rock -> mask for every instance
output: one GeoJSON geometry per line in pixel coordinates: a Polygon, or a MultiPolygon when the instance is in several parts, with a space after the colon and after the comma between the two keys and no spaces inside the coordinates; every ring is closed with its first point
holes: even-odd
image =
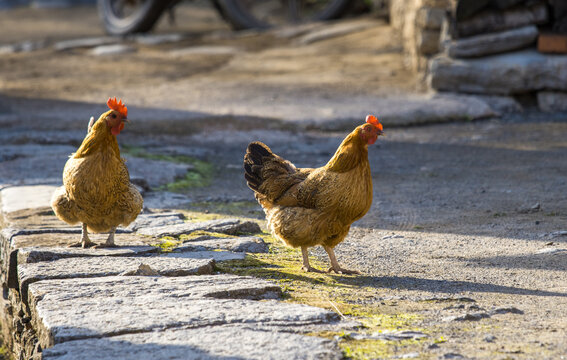
{"type": "Polygon", "coordinates": [[[518,213],[523,214],[527,214],[536,213],[541,211],[541,207],[540,203],[537,203],[533,205],[528,207],[525,207],[518,209],[518,213]]]}
{"type": "Polygon", "coordinates": [[[489,334],[484,337],[484,341],[488,342],[490,343],[495,341],[496,339],[495,335],[489,334]]]}
{"type": "Polygon", "coordinates": [[[55,50],[59,51],[72,50],[70,49],[81,48],[96,47],[98,46],[114,44],[120,41],[120,38],[106,37],[97,37],[93,38],[85,38],[69,40],[61,41],[54,44],[55,50]]]}
{"type": "Polygon", "coordinates": [[[445,50],[449,57],[456,58],[481,57],[482,56],[503,53],[527,47],[534,44],[538,35],[538,29],[534,24],[520,28],[497,33],[483,34],[471,37],[450,41],[444,45],[445,50]]]}
{"type": "Polygon", "coordinates": [[[98,46],[92,49],[91,52],[93,55],[98,56],[119,55],[136,52],[137,50],[136,48],[130,45],[120,44],[114,44],[112,45],[106,45],[98,46]]]}
{"type": "Polygon", "coordinates": [[[523,311],[514,307],[501,307],[492,310],[489,312],[493,315],[500,314],[508,314],[506,313],[518,314],[523,315],[524,313],[523,311]]]}
{"type": "Polygon", "coordinates": [[[216,262],[236,260],[242,260],[246,258],[246,254],[242,252],[222,251],[188,251],[179,253],[175,252],[164,255],[166,257],[178,258],[201,259],[211,259],[216,262]]]}
{"type": "Polygon", "coordinates": [[[337,360],[342,358],[341,352],[333,341],[312,336],[307,336],[278,331],[264,331],[240,325],[232,326],[209,326],[193,329],[165,330],[121,335],[98,339],[94,338],[71,341],[57,344],[51,348],[43,350],[42,358],[46,360],[99,359],[108,359],[117,358],[127,360],[175,359],[179,360],[192,359],[196,360],[231,359],[320,359],[337,360]]]}
{"type": "Polygon", "coordinates": [[[242,51],[238,48],[230,46],[195,46],[193,47],[173,50],[169,52],[173,56],[201,55],[234,55],[242,51]]]}
{"type": "Polygon", "coordinates": [[[184,40],[185,36],[179,33],[169,33],[171,34],[144,35],[140,35],[135,37],[135,41],[141,44],[146,45],[158,45],[168,43],[178,42],[184,40]]]}
{"type": "Polygon", "coordinates": [[[514,113],[523,112],[523,107],[517,100],[512,97],[508,96],[484,95],[477,95],[478,99],[486,103],[492,109],[497,113],[501,115],[508,113],[514,113]]]}
{"type": "Polygon", "coordinates": [[[536,254],[547,254],[545,255],[567,252],[567,249],[549,248],[544,248],[536,251],[536,254]]]}
{"type": "Polygon", "coordinates": [[[184,214],[177,212],[164,212],[160,213],[143,213],[138,216],[135,221],[126,228],[135,231],[144,227],[159,227],[169,225],[181,224],[184,223],[184,214]]]}
{"type": "Polygon", "coordinates": [[[475,313],[468,313],[464,315],[458,316],[452,316],[446,317],[442,320],[446,322],[457,321],[478,321],[482,319],[489,318],[490,316],[491,315],[485,312],[477,312],[475,313]]]}
{"type": "Polygon", "coordinates": [[[110,257],[102,256],[100,257],[66,258],[46,262],[28,263],[18,263],[17,268],[21,294],[25,301],[28,286],[34,282],[52,279],[83,278],[105,277],[123,274],[136,274],[141,264],[148,266],[163,276],[179,276],[212,274],[214,262],[211,258],[200,259],[181,257],[158,256],[148,257],[110,257]]]}
{"type": "Polygon", "coordinates": [[[269,30],[276,38],[280,38],[289,39],[302,35],[317,28],[322,28],[320,27],[326,26],[322,23],[314,22],[309,22],[309,23],[287,26],[279,26],[269,30]]]}
{"type": "Polygon", "coordinates": [[[126,276],[159,276],[160,274],[155,270],[150,267],[152,266],[146,265],[148,264],[141,263],[138,268],[134,271],[130,270],[119,275],[126,276]]]}
{"type": "Polygon", "coordinates": [[[46,247],[42,248],[36,247],[29,247],[19,248],[17,254],[18,264],[32,263],[57,260],[65,258],[81,257],[122,256],[130,256],[143,255],[157,252],[158,248],[151,246],[127,246],[123,247],[94,249],[92,248],[87,249],[66,247],[59,248],[55,247],[46,247]]]}
{"type": "Polygon", "coordinates": [[[447,353],[442,356],[442,359],[464,359],[465,357],[463,355],[456,353],[447,353]]]}
{"type": "Polygon", "coordinates": [[[556,231],[549,234],[549,236],[554,237],[552,238],[563,236],[567,236],[567,230],[562,230],[560,231],[556,231]]]}
{"type": "Polygon", "coordinates": [[[440,32],[435,30],[424,30],[416,33],[416,45],[419,52],[423,55],[431,55],[435,54],[439,52],[439,46],[440,32]]]}
{"type": "Polygon", "coordinates": [[[162,160],[148,159],[126,155],[124,157],[126,160],[126,164],[132,176],[145,178],[150,188],[156,188],[173,182],[186,176],[187,172],[194,169],[194,166],[190,164],[178,163],[162,160]],[[160,169],[160,171],[156,171],[156,169],[160,169]]]}
{"type": "Polygon", "coordinates": [[[182,194],[165,191],[161,191],[157,192],[150,192],[144,195],[144,207],[152,209],[166,209],[177,208],[181,207],[186,206],[191,203],[191,199],[187,196],[182,194]]]}
{"type": "Polygon", "coordinates": [[[503,11],[491,10],[487,10],[480,13],[471,18],[457,22],[456,31],[452,34],[454,39],[458,39],[471,36],[496,32],[522,27],[528,25],[535,25],[547,23],[549,19],[549,12],[545,3],[541,2],[533,6],[525,7],[520,7],[503,11]]]}
{"type": "Polygon", "coordinates": [[[317,28],[298,39],[298,44],[305,45],[320,41],[326,40],[332,38],[347,35],[351,33],[358,32],[368,29],[376,24],[374,21],[359,21],[345,22],[341,22],[324,26],[326,27],[317,28]]]}
{"type": "Polygon", "coordinates": [[[181,224],[155,227],[142,228],[138,230],[139,234],[151,236],[158,238],[166,236],[179,236],[183,234],[189,234],[196,231],[203,231],[223,233],[231,235],[235,235],[241,233],[257,233],[261,231],[257,223],[249,221],[243,221],[236,219],[221,219],[199,222],[189,222],[181,224]]]}
{"type": "Polygon", "coordinates": [[[557,92],[545,91],[541,91],[537,93],[537,98],[538,106],[541,111],[548,112],[567,112],[567,92],[557,92]]]}
{"type": "Polygon", "coordinates": [[[545,55],[532,50],[517,52],[474,59],[452,59],[445,56],[438,56],[431,60],[429,82],[431,87],[438,90],[473,93],[506,95],[522,93],[544,89],[567,90],[567,55],[545,55]]]}
{"type": "Polygon", "coordinates": [[[2,201],[2,212],[5,214],[25,209],[42,208],[50,208],[50,201],[56,186],[42,185],[38,185],[34,186],[20,186],[8,187],[0,190],[0,194],[2,201]]]}
{"type": "Polygon", "coordinates": [[[194,241],[192,240],[184,242],[183,246],[175,248],[175,251],[198,251],[222,249],[236,252],[259,253],[267,253],[269,248],[267,244],[261,238],[253,236],[248,237],[230,238],[217,238],[194,241]]]}
{"type": "Polygon", "coordinates": [[[247,299],[271,298],[281,293],[279,287],[269,282],[255,278],[226,275],[204,275],[191,277],[154,277],[138,276],[51,280],[37,282],[29,286],[29,302],[33,323],[43,349],[67,341],[90,338],[98,338],[121,334],[157,331],[161,329],[190,328],[201,329],[206,326],[230,324],[245,324],[250,328],[256,326],[283,326],[287,328],[337,321],[339,317],[331,311],[308,306],[270,301],[255,301],[247,299]]]}
{"type": "Polygon", "coordinates": [[[415,21],[417,26],[423,29],[430,30],[440,30],[442,26],[446,13],[445,9],[441,8],[437,8],[421,7],[417,12],[415,21]]]}

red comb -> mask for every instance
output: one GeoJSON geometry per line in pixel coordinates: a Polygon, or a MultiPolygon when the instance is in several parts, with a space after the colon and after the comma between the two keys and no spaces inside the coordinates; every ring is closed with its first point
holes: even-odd
{"type": "Polygon", "coordinates": [[[379,129],[381,131],[383,130],[383,126],[382,125],[377,118],[373,115],[367,115],[366,119],[366,123],[372,124],[373,125],[379,129]]]}
{"type": "Polygon", "coordinates": [[[126,118],[127,116],[128,111],[126,106],[125,105],[122,101],[122,99],[117,100],[115,96],[114,98],[109,98],[107,102],[108,107],[118,112],[126,118]]]}

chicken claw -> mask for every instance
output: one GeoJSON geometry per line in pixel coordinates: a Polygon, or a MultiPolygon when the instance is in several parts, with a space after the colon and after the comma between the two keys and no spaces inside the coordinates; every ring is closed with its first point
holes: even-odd
{"type": "Polygon", "coordinates": [[[336,259],[333,248],[332,248],[328,246],[324,246],[324,248],[328,255],[331,262],[331,268],[326,272],[330,272],[329,273],[333,271],[338,274],[361,274],[360,271],[355,270],[351,270],[345,269],[341,267],[336,259]]]}
{"type": "Polygon", "coordinates": [[[81,241],[77,243],[71,245],[68,247],[78,247],[87,248],[97,245],[89,239],[87,230],[87,226],[84,222],[82,225],[81,241]]]}
{"type": "Polygon", "coordinates": [[[356,270],[352,270],[346,269],[339,267],[338,268],[330,267],[327,272],[327,273],[334,272],[338,274],[358,275],[362,274],[361,273],[360,271],[356,270]]]}
{"type": "Polygon", "coordinates": [[[309,263],[308,254],[308,248],[304,246],[302,246],[301,249],[302,250],[303,262],[302,270],[309,272],[324,273],[324,271],[311,267],[309,263]]]}
{"type": "Polygon", "coordinates": [[[304,270],[306,272],[324,273],[326,272],[321,270],[320,270],[316,268],[309,266],[311,265],[304,266],[306,265],[302,266],[302,270],[304,270]]]}
{"type": "Polygon", "coordinates": [[[105,243],[103,244],[96,245],[95,248],[113,248],[118,247],[114,242],[114,236],[116,229],[117,228],[113,228],[110,233],[105,243]]]}

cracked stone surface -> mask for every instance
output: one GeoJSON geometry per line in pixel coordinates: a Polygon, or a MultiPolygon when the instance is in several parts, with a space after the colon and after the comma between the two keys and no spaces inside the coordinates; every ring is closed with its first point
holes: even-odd
{"type": "Polygon", "coordinates": [[[44,261],[51,261],[64,258],[83,257],[101,257],[124,256],[133,256],[157,252],[158,248],[150,246],[125,246],[123,247],[97,249],[91,248],[86,249],[65,247],[64,248],[48,247],[42,248],[34,247],[22,248],[18,249],[18,263],[34,263],[44,261]]]}
{"type": "Polygon", "coordinates": [[[219,249],[227,250],[237,252],[260,253],[264,253],[268,252],[269,247],[261,238],[254,236],[249,237],[227,238],[217,238],[202,240],[193,240],[187,241],[181,246],[175,249],[183,252],[186,251],[201,251],[219,249]]]}
{"type": "Polygon", "coordinates": [[[182,213],[176,212],[163,212],[161,213],[151,213],[147,214],[145,213],[139,214],[135,221],[128,226],[128,229],[135,231],[141,228],[146,227],[158,227],[162,226],[179,224],[184,223],[183,219],[184,217],[182,213]]]}
{"type": "Polygon", "coordinates": [[[142,228],[138,230],[138,234],[150,236],[157,238],[167,236],[178,236],[191,233],[197,231],[204,231],[224,233],[231,235],[241,233],[249,233],[260,232],[259,224],[249,221],[243,221],[236,219],[220,219],[218,220],[214,220],[199,222],[186,223],[167,226],[152,227],[142,228]]]}
{"type": "Polygon", "coordinates": [[[204,275],[176,278],[136,276],[87,279],[64,279],[40,281],[29,286],[29,303],[32,310],[32,320],[38,332],[39,340],[43,347],[71,340],[175,328],[184,328],[231,324],[256,324],[280,326],[300,326],[306,324],[315,324],[338,320],[336,314],[323,309],[303,305],[283,303],[276,301],[257,301],[249,299],[274,299],[281,291],[279,287],[267,281],[254,278],[225,275],[204,275]]]}
{"type": "Polygon", "coordinates": [[[168,330],[161,332],[154,332],[122,335],[97,339],[89,339],[70,341],[59,344],[43,351],[43,359],[50,360],[68,360],[80,358],[118,358],[128,360],[154,360],[157,354],[161,358],[185,360],[202,359],[267,359],[325,359],[332,360],[342,358],[335,343],[329,340],[289,333],[254,329],[248,326],[209,326],[192,329],[168,330]]]}
{"type": "Polygon", "coordinates": [[[208,257],[203,259],[155,256],[149,257],[120,257],[98,256],[96,257],[66,258],[47,262],[21,263],[17,266],[21,292],[24,296],[30,283],[48,279],[78,278],[101,277],[116,275],[123,273],[134,272],[143,264],[149,266],[160,275],[167,276],[183,276],[201,274],[212,274],[214,261],[208,257]]]}

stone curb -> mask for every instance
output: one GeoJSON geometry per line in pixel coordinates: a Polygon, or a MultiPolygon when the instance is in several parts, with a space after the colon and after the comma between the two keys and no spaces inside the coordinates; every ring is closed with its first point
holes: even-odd
{"type": "Polygon", "coordinates": [[[226,219],[189,223],[182,220],[182,214],[173,212],[143,214],[128,230],[116,234],[117,249],[85,249],[64,247],[78,240],[79,230],[57,221],[47,205],[54,186],[20,186],[0,189],[5,227],[1,232],[2,281],[8,295],[3,303],[8,310],[1,319],[4,336],[16,357],[33,359],[120,358],[158,358],[203,359],[226,357],[258,359],[338,359],[342,357],[336,342],[303,334],[315,328],[322,330],[352,328],[353,323],[343,323],[335,312],[315,307],[278,301],[282,294],[281,288],[272,282],[256,278],[215,273],[215,262],[246,258],[246,251],[267,251],[267,246],[260,237],[238,235],[261,231],[257,224],[236,219],[226,219]],[[200,230],[228,234],[233,237],[209,236],[188,240],[172,252],[159,254],[156,246],[148,246],[166,235],[177,236],[200,230]]]}

